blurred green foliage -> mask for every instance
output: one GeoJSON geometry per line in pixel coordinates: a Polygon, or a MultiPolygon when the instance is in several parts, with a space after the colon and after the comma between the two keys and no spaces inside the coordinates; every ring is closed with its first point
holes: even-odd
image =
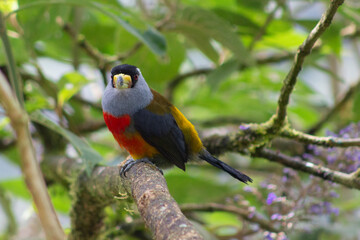
{"type": "MultiPolygon", "coordinates": [[[[97,163],[115,164],[127,154],[117,146],[112,136],[104,127],[99,103],[104,83],[112,66],[121,63],[133,64],[139,67],[151,87],[162,93],[170,91],[173,103],[194,123],[202,135],[206,136],[214,130],[205,127],[205,122],[214,120],[216,133],[233,131],[242,122],[263,122],[269,119],[276,110],[278,96],[296,50],[317,22],[329,1],[216,0],[200,1],[189,0],[171,1],[60,0],[40,1],[21,0],[0,2],[0,9],[6,16],[7,31],[17,66],[23,81],[26,109],[30,114],[33,121],[47,127],[48,131],[40,131],[36,124],[31,127],[39,157],[44,151],[44,145],[55,132],[65,138],[75,149],[68,145],[46,150],[72,157],[83,157],[88,173],[97,163]],[[168,88],[178,75],[204,69],[205,74],[195,74],[181,80],[172,90],[168,88]],[[86,51],[83,40],[108,61],[104,64],[86,51]],[[60,22],[70,25],[77,37],[71,37],[60,22]],[[121,62],[117,56],[126,56],[121,62]]],[[[359,46],[360,8],[356,0],[349,0],[341,7],[337,16],[329,29],[321,38],[316,49],[306,60],[288,109],[289,120],[295,128],[305,131],[316,123],[350,84],[359,79],[359,70],[351,67],[359,65],[359,46]]],[[[271,216],[262,199],[245,193],[237,183],[210,167],[188,167],[186,174],[176,169],[165,173],[171,194],[180,203],[221,202],[227,204],[226,200],[238,194],[243,195],[247,206],[254,206],[269,221],[271,216]]],[[[224,237],[247,230],[254,231],[254,238],[262,239],[265,232],[246,223],[232,213],[216,212],[199,214],[196,218],[204,226],[203,230],[215,235],[224,237]]],[[[282,173],[282,167],[255,158],[252,163],[239,156],[223,158],[236,168],[247,170],[256,182],[250,186],[258,187],[263,180],[271,179],[282,173]]],[[[286,232],[293,239],[303,239],[302,230],[308,228],[307,239],[344,239],[341,227],[331,229],[331,215],[321,219],[310,219],[324,224],[296,227],[286,232]]],[[[335,131],[354,121],[360,121],[360,95],[358,91],[352,100],[332,119],[327,122],[322,130],[329,128],[335,131]]],[[[0,111],[0,123],[1,159],[6,158],[19,165],[19,155],[11,143],[14,139],[8,120],[0,111]]],[[[343,226],[350,222],[355,222],[359,194],[340,189],[340,193],[353,200],[334,202],[340,209],[339,225],[343,226]]],[[[55,183],[49,190],[56,209],[64,214],[71,208],[68,190],[55,183]]],[[[30,197],[21,179],[17,177],[13,179],[0,179],[0,185],[15,196],[26,199],[30,197]]],[[[107,223],[109,228],[136,217],[126,213],[107,223]]],[[[0,45],[0,65],[2,72],[7,62],[2,42],[0,45]]],[[[354,239],[359,230],[353,228],[346,230],[347,239],[354,239]]],[[[258,195],[266,199],[267,190],[262,189],[258,195]]],[[[307,176],[301,175],[304,185],[308,183],[307,176]]]]}

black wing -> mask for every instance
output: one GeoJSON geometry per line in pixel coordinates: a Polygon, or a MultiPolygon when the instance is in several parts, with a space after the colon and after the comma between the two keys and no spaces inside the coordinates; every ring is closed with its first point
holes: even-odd
{"type": "Polygon", "coordinates": [[[146,109],[142,109],[137,112],[133,115],[134,127],[140,134],[144,139],[147,142],[154,147],[168,160],[175,165],[181,169],[185,171],[185,164],[188,158],[188,155],[185,142],[183,133],[178,126],[174,118],[170,113],[162,114],[156,114],[146,109]]]}

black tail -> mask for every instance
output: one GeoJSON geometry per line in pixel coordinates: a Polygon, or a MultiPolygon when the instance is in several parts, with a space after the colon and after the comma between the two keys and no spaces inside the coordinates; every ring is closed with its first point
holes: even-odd
{"type": "Polygon", "coordinates": [[[203,150],[199,157],[214,166],[218,168],[223,170],[228,173],[233,177],[244,183],[250,182],[254,181],[251,178],[235,169],[225,163],[214,157],[206,150],[203,150]]]}

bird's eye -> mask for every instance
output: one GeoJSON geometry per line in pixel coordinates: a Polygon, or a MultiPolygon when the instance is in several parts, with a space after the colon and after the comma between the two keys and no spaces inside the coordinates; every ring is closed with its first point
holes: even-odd
{"type": "Polygon", "coordinates": [[[138,75],[135,75],[133,76],[134,80],[138,80],[138,75]]]}

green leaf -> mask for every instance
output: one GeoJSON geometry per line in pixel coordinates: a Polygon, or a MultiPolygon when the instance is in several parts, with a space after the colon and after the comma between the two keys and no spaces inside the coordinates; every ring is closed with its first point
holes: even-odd
{"type": "Polygon", "coordinates": [[[12,11],[18,8],[18,5],[17,0],[2,0],[0,6],[0,11],[4,12],[2,13],[7,13],[12,11]]]}
{"type": "Polygon", "coordinates": [[[52,184],[48,189],[49,194],[54,207],[56,210],[65,214],[69,212],[71,208],[71,199],[70,199],[68,190],[63,186],[58,184],[52,184]]]}
{"type": "Polygon", "coordinates": [[[159,55],[165,55],[166,51],[167,44],[165,39],[163,35],[161,35],[161,33],[155,29],[150,27],[148,27],[148,28],[143,34],[144,38],[147,39],[150,49],[159,55]]]}
{"type": "Polygon", "coordinates": [[[51,103],[47,97],[47,96],[43,89],[36,83],[30,81],[26,81],[24,88],[24,92],[26,97],[25,106],[25,108],[28,113],[41,109],[49,109],[55,107],[51,103]]]}
{"type": "Polygon", "coordinates": [[[354,22],[356,25],[360,26],[360,21],[359,10],[355,10],[357,9],[349,6],[344,5],[342,8],[339,8],[339,12],[345,17],[349,19],[349,20],[354,22]]]}
{"type": "Polygon", "coordinates": [[[286,31],[282,31],[269,35],[265,35],[259,43],[257,44],[259,48],[262,47],[268,48],[269,47],[275,47],[281,49],[289,50],[293,50],[297,48],[306,38],[306,34],[301,34],[297,32],[293,29],[290,29],[286,31]]]}
{"type": "Polygon", "coordinates": [[[356,121],[360,121],[360,91],[357,91],[354,97],[353,107],[352,111],[353,109],[353,121],[358,122],[356,121]]]}
{"type": "Polygon", "coordinates": [[[199,222],[190,220],[191,223],[195,228],[204,238],[204,239],[209,240],[218,240],[218,238],[217,238],[207,229],[201,224],[199,222]]]}
{"type": "Polygon", "coordinates": [[[114,13],[112,13],[110,9],[105,8],[104,5],[97,2],[91,2],[91,6],[95,8],[101,12],[115,20],[117,22],[125,29],[130,33],[136,37],[147,46],[149,47],[149,48],[154,54],[162,56],[165,55],[166,51],[166,41],[164,37],[155,29],[153,28],[149,25],[146,26],[148,26],[147,30],[143,32],[129,24],[129,23],[120,17],[119,18],[118,12],[114,13]]]}
{"type": "MultiPolygon", "coordinates": [[[[204,178],[204,176],[191,176],[177,169],[172,169],[171,171],[166,173],[166,178],[170,193],[178,203],[200,203],[205,201],[209,202],[213,201],[217,201],[232,193],[233,191],[229,185],[221,184],[218,183],[214,180],[204,178]],[[203,192],[198,189],[206,189],[206,198],[204,198],[203,192]]],[[[187,168],[189,169],[186,171],[191,171],[195,175],[194,173],[196,169],[187,168]]],[[[207,172],[212,172],[211,170],[207,172]]]]}
{"type": "Polygon", "coordinates": [[[214,13],[210,11],[200,8],[194,7],[188,7],[183,10],[178,12],[175,22],[175,30],[181,32],[186,36],[193,35],[200,35],[208,39],[213,39],[220,43],[225,47],[232,51],[236,58],[241,62],[248,65],[252,63],[253,61],[250,55],[244,46],[238,35],[234,32],[230,25],[226,21],[219,17],[214,13]]]}
{"type": "Polygon", "coordinates": [[[80,90],[82,86],[89,82],[88,81],[85,77],[80,74],[76,72],[70,72],[62,76],[58,83],[59,88],[60,90],[58,94],[58,103],[61,108],[65,102],[66,102],[80,90]]]}
{"type": "Polygon", "coordinates": [[[102,157],[95,151],[91,148],[85,140],[80,138],[71,132],[61,127],[47,118],[44,114],[39,111],[36,111],[30,114],[31,120],[40,124],[58,133],[67,139],[73,146],[77,151],[79,155],[84,161],[85,169],[88,174],[90,174],[92,170],[95,165],[102,161],[102,157]]]}
{"type": "Polygon", "coordinates": [[[214,70],[208,75],[207,80],[213,90],[217,88],[221,82],[223,80],[229,77],[232,73],[238,69],[239,65],[239,61],[236,60],[238,59],[230,59],[214,70]]]}
{"type": "MultiPolygon", "coordinates": [[[[22,64],[22,63],[27,61],[28,59],[28,52],[25,45],[24,41],[21,39],[8,36],[10,44],[13,50],[15,50],[16,51],[12,51],[14,58],[17,64],[22,64]]],[[[6,55],[5,48],[2,41],[0,41],[0,65],[5,65],[7,64],[7,60],[6,55]]]]}
{"type": "MultiPolygon", "coordinates": [[[[167,53],[167,57],[162,61],[153,54],[147,49],[139,51],[128,59],[127,60],[127,64],[132,64],[139,67],[148,84],[153,88],[160,92],[165,85],[166,81],[167,81],[175,76],[179,73],[179,69],[184,60],[186,56],[186,49],[183,43],[178,40],[177,36],[173,33],[167,33],[165,34],[168,45],[167,53]],[[156,71],[153,70],[156,69],[156,71]]],[[[120,41],[122,43],[126,41],[126,38],[120,41]]]]}
{"type": "MultiPolygon", "coordinates": [[[[53,0],[51,1],[43,1],[29,2],[31,3],[21,5],[18,9],[8,14],[8,16],[11,14],[22,11],[26,9],[42,6],[59,5],[72,5],[81,6],[93,9],[98,11],[111,18],[121,25],[125,29],[131,34],[138,38],[142,42],[155,54],[161,56],[165,55],[166,51],[166,42],[164,37],[155,29],[148,24],[144,23],[147,27],[147,30],[143,31],[133,26],[118,15],[124,14],[124,15],[128,14],[121,8],[117,5],[112,4],[108,4],[108,5],[93,1],[87,1],[83,0],[79,1],[61,0],[53,0]]],[[[48,30],[48,27],[42,27],[43,30],[48,30]]],[[[37,16],[43,15],[42,14],[37,16]]]]}
{"type": "Polygon", "coordinates": [[[30,199],[31,197],[31,196],[27,188],[23,179],[22,178],[19,178],[15,179],[7,180],[3,181],[0,181],[0,186],[6,190],[10,192],[16,196],[22,198],[26,199],[30,199]]]}
{"type": "Polygon", "coordinates": [[[204,218],[205,222],[213,227],[219,227],[224,225],[233,226],[237,226],[241,225],[241,222],[240,222],[238,217],[235,215],[231,213],[219,211],[215,211],[217,212],[209,213],[203,213],[204,218]]]}
{"type": "Polygon", "coordinates": [[[340,58],[341,51],[342,47],[342,39],[341,32],[343,25],[342,25],[338,23],[333,23],[324,33],[321,38],[323,41],[324,46],[326,46],[330,47],[332,51],[336,54],[336,56],[340,58]]]}
{"type": "Polygon", "coordinates": [[[203,53],[212,61],[216,63],[217,63],[219,59],[219,55],[218,53],[212,45],[211,42],[211,38],[208,36],[203,32],[194,32],[195,30],[186,26],[179,25],[178,27],[177,25],[177,31],[182,33],[190,41],[203,53]]]}
{"type": "Polygon", "coordinates": [[[3,138],[8,137],[12,135],[11,131],[7,128],[10,124],[10,120],[9,117],[3,117],[1,118],[0,119],[0,137],[3,138]]]}
{"type": "Polygon", "coordinates": [[[238,32],[239,32],[252,35],[258,32],[260,28],[260,25],[255,22],[251,19],[249,18],[245,15],[241,13],[236,12],[229,9],[224,9],[222,6],[221,8],[217,8],[213,9],[214,12],[220,17],[221,17],[226,20],[230,23],[234,25],[238,28],[239,28],[238,32]]]}

